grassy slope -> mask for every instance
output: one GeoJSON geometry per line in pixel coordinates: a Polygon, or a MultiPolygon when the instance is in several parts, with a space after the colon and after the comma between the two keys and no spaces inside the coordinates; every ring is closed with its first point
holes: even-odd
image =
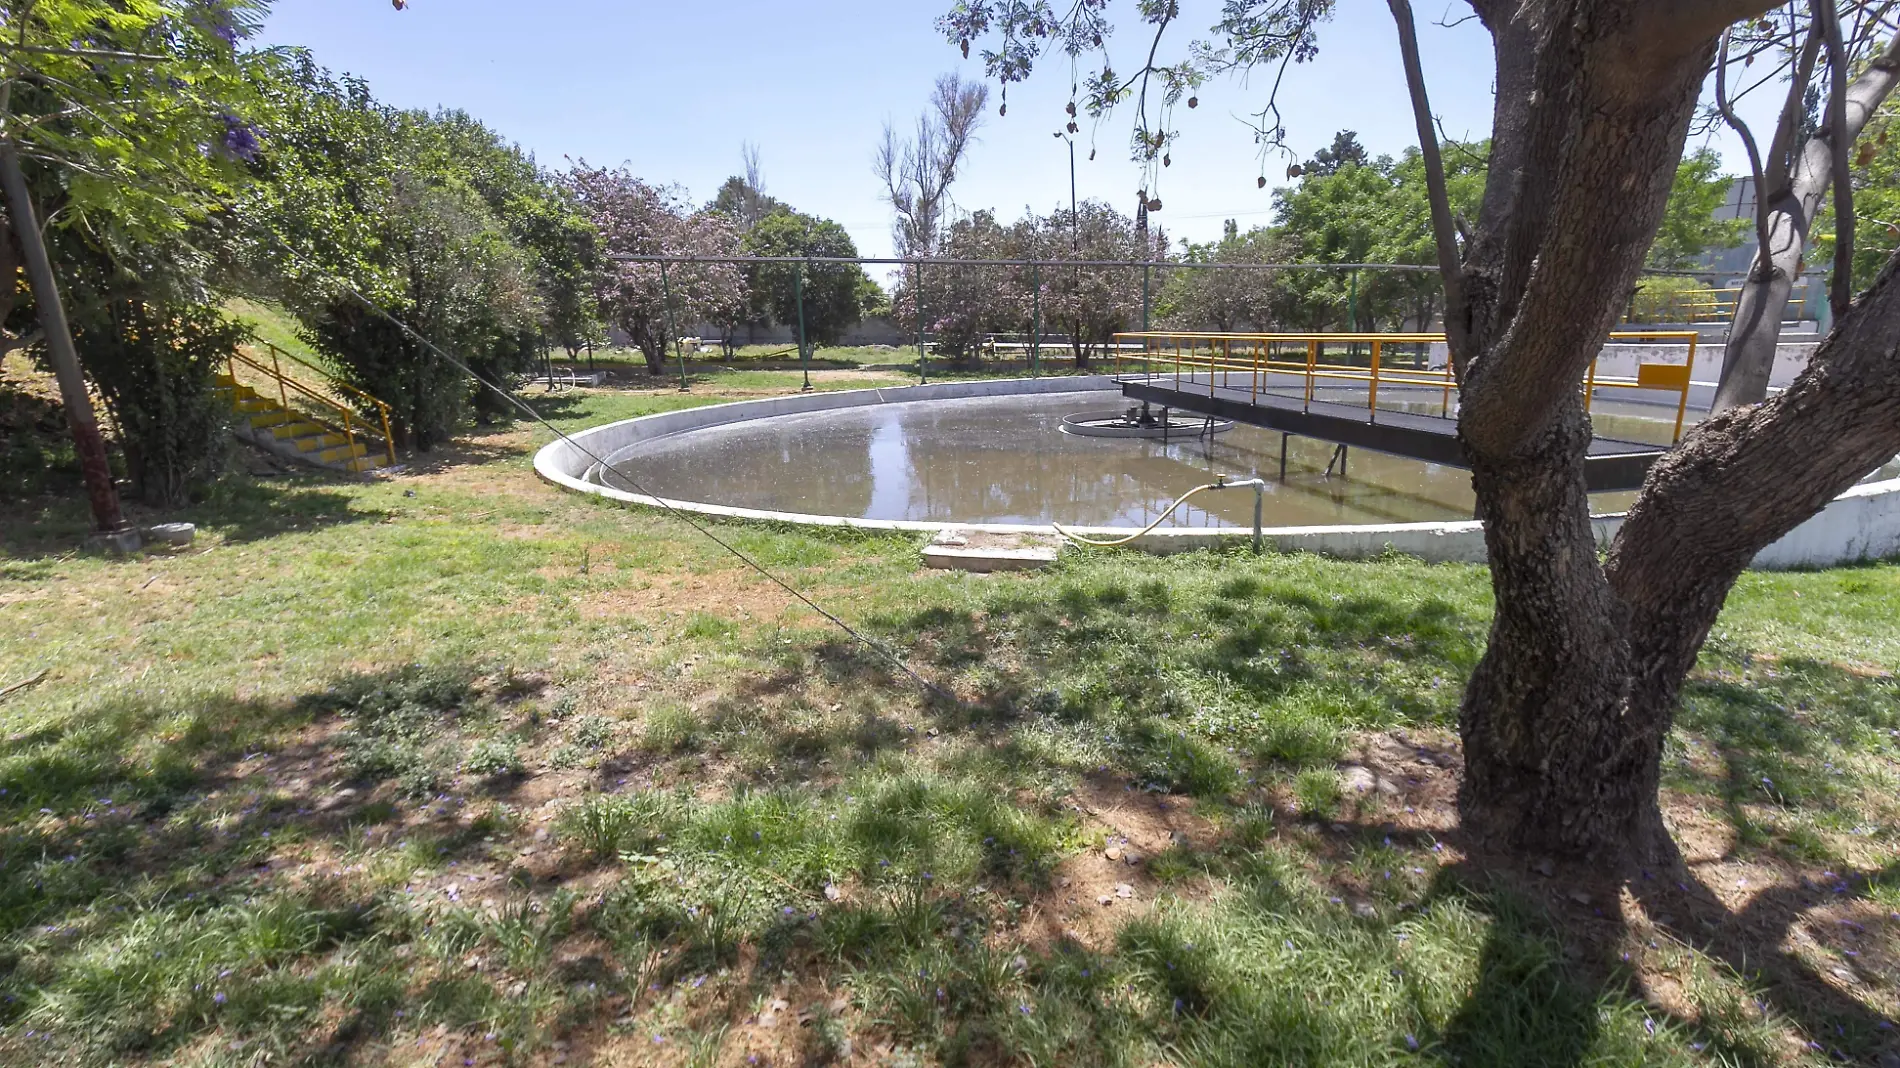
{"type": "MultiPolygon", "coordinates": [[[[1482,648],[1490,597],[1480,568],[1291,557],[1093,555],[1036,576],[973,578],[919,572],[911,540],[726,525],[719,533],[885,644],[960,700],[925,699],[917,686],[670,519],[558,494],[534,479],[527,458],[541,431],[478,437],[413,473],[373,483],[310,476],[238,481],[187,517],[202,525],[192,549],[119,560],[70,552],[84,506],[65,499],[10,503],[0,524],[0,686],[47,668],[51,678],[0,703],[0,1059],[10,1063],[504,1062],[713,1063],[1355,1064],[1782,1063],[1890,1049],[1896,1000],[1895,855],[1900,566],[1744,578],[1709,645],[1671,748],[1667,785],[1698,884],[1676,891],[1514,871],[1466,854],[1449,817],[1448,755],[1402,766],[1359,752],[1374,738],[1446,755],[1459,687],[1482,648]],[[1399,787],[1394,797],[1341,790],[1340,758],[1368,761],[1399,787]]],[[[713,397],[562,393],[542,403],[573,426],[713,397]]]]}

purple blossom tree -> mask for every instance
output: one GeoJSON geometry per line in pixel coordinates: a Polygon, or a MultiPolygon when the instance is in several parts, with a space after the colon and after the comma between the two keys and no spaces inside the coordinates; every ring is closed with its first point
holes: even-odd
{"type": "Polygon", "coordinates": [[[703,323],[727,321],[742,313],[749,297],[742,266],[732,263],[658,263],[618,259],[625,256],[727,257],[740,254],[740,232],[725,214],[690,209],[681,189],[650,185],[622,169],[588,168],[583,162],[566,177],[580,205],[601,235],[601,263],[596,280],[596,295],[603,315],[624,331],[643,354],[652,375],[664,374],[668,348],[669,318],[675,332],[703,323]]]}

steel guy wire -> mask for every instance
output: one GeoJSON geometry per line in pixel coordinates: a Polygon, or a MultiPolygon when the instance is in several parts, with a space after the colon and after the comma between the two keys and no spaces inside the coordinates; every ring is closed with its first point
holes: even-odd
{"type": "Polygon", "coordinates": [[[627,481],[641,495],[656,503],[664,512],[681,521],[839,629],[843,633],[881,657],[928,692],[957,705],[965,704],[959,697],[923,676],[893,651],[863,633],[782,578],[663,497],[647,492],[635,478],[612,467],[607,460],[550,422],[524,400],[481,375],[350,284],[310,259],[275,230],[264,226],[262,231],[292,256],[331,280],[344,292],[442,360],[515,407],[554,434],[568,446],[627,481]]]}

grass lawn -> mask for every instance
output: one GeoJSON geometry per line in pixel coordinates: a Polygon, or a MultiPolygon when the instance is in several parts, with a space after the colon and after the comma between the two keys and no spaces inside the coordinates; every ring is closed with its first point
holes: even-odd
{"type": "MultiPolygon", "coordinates": [[[[1460,1065],[1896,1063],[1900,1006],[1900,565],[1744,578],[1709,643],[1667,753],[1667,804],[1692,873],[1616,884],[1597,873],[1473,854],[1455,827],[1456,705],[1487,630],[1491,598],[1482,568],[1289,556],[1088,554],[1036,575],[975,577],[919,571],[916,539],[728,524],[719,533],[881,643],[953,697],[934,696],[671,518],[556,492],[529,468],[544,431],[524,425],[476,435],[387,479],[239,475],[181,517],[200,524],[194,546],[116,559],[75,549],[86,518],[78,495],[8,499],[0,513],[0,688],[48,673],[0,702],[0,1064],[1173,1065],[1450,1063],[1460,1065]]],[[[705,371],[695,390],[525,392],[571,427],[732,396],[797,390],[796,372],[705,371]]],[[[840,388],[884,373],[837,371],[820,384],[840,388]]]]}

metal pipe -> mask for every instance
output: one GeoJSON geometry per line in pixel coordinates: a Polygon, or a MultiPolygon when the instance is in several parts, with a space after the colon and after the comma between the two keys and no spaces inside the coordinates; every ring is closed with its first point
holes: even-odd
{"type": "Polygon", "coordinates": [[[803,373],[803,392],[809,392],[813,389],[810,379],[810,363],[803,288],[804,268],[802,263],[795,274],[795,298],[797,306],[797,316],[798,340],[801,366],[803,373]]]}
{"type": "Polygon", "coordinates": [[[1152,269],[1151,265],[1143,265],[1143,311],[1142,320],[1144,332],[1150,330],[1151,308],[1151,279],[1152,269]]]}
{"type": "Polygon", "coordinates": [[[915,301],[917,313],[919,365],[920,384],[927,384],[927,357],[925,341],[925,317],[923,299],[923,262],[917,260],[915,301]]]}
{"type": "Polygon", "coordinates": [[[1683,429],[1690,392],[1697,347],[1697,336],[1693,336],[1689,339],[1687,372],[1684,376],[1680,401],[1676,418],[1672,444],[1679,443],[1682,437],[1683,429]]]}
{"type": "MultiPolygon", "coordinates": [[[[1040,265],[1032,265],[1033,312],[1030,359],[1032,377],[1039,377],[1039,360],[1041,317],[1040,286],[1040,265]]],[[[1120,351],[1118,346],[1117,353],[1117,374],[1120,370],[1120,351]]]]}
{"type": "Polygon", "coordinates": [[[672,311],[672,300],[666,259],[660,260],[664,304],[663,308],[666,333],[676,350],[678,358],[680,382],[679,391],[688,393],[689,389],[684,359],[683,346],[680,342],[674,327],[672,311]]]}
{"type": "MultiPolygon", "coordinates": [[[[1353,263],[1202,263],[1144,260],[1022,259],[989,259],[930,257],[927,261],[937,265],[983,267],[1018,267],[1036,265],[1079,267],[1247,270],[1311,269],[1316,270],[1386,270],[1399,272],[1437,274],[1438,267],[1405,264],[1353,263]]],[[[710,257],[643,254],[615,254],[607,259],[617,262],[736,264],[842,264],[912,266],[926,261],[918,258],[755,256],[710,257]]]]}
{"type": "Polygon", "coordinates": [[[1369,400],[1369,421],[1376,423],[1378,391],[1382,357],[1382,342],[1375,340],[1371,343],[1371,354],[1370,377],[1368,390],[1369,400]]]}
{"type": "Polygon", "coordinates": [[[1263,534],[1264,500],[1268,485],[1265,480],[1257,477],[1244,480],[1231,480],[1226,476],[1216,475],[1215,489],[1253,488],[1255,492],[1255,501],[1253,531],[1253,549],[1256,556],[1263,552],[1263,534]]]}

